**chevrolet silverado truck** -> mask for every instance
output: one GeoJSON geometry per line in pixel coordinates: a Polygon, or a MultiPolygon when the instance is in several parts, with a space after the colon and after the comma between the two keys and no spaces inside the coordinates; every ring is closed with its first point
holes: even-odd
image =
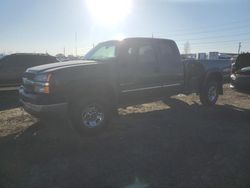
{"type": "Polygon", "coordinates": [[[20,95],[20,100],[23,104],[24,109],[28,112],[37,116],[44,114],[67,113],[72,121],[76,129],[82,132],[86,131],[99,130],[106,126],[109,119],[117,112],[117,108],[135,104],[139,104],[160,99],[164,97],[168,97],[182,93],[187,94],[196,93],[200,96],[200,100],[202,104],[211,106],[215,104],[220,94],[223,94],[223,73],[216,62],[207,63],[200,61],[181,61],[180,53],[175,42],[171,40],[151,38],[128,38],[121,41],[109,41],[101,43],[87,53],[84,60],[72,61],[56,63],[29,68],[24,74],[23,79],[23,84],[19,91],[20,95]]]}

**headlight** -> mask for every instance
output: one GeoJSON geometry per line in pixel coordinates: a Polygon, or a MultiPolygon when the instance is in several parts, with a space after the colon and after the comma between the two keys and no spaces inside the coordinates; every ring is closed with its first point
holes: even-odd
{"type": "Polygon", "coordinates": [[[49,83],[35,83],[34,87],[34,91],[38,93],[42,93],[49,94],[50,92],[50,90],[49,83]]]}
{"type": "Polygon", "coordinates": [[[49,82],[49,81],[51,77],[51,73],[47,74],[39,74],[35,76],[34,81],[39,82],[49,82]]]}
{"type": "Polygon", "coordinates": [[[50,73],[48,74],[40,74],[35,76],[34,81],[34,91],[38,93],[42,93],[49,94],[50,92],[50,82],[52,74],[50,73]]]}

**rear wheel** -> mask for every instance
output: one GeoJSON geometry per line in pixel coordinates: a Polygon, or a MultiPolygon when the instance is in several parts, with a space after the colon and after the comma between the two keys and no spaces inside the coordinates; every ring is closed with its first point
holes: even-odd
{"type": "Polygon", "coordinates": [[[210,106],[215,105],[218,99],[219,93],[219,82],[215,80],[209,80],[204,86],[201,91],[200,94],[200,100],[203,105],[210,106]]]}
{"type": "Polygon", "coordinates": [[[72,114],[71,118],[72,118],[73,125],[78,132],[81,133],[96,133],[104,129],[107,125],[111,115],[109,105],[104,102],[103,100],[96,98],[92,98],[90,99],[86,99],[81,101],[79,104],[73,105],[72,114]]]}

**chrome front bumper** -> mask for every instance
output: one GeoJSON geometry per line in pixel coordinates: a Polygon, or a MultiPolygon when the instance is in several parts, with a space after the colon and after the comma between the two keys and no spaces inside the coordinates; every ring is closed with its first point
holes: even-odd
{"type": "Polygon", "coordinates": [[[63,103],[47,105],[38,105],[23,101],[24,100],[20,100],[20,101],[23,105],[23,107],[27,112],[32,114],[37,113],[35,114],[44,113],[53,113],[64,112],[66,111],[68,106],[67,103],[63,103]]]}

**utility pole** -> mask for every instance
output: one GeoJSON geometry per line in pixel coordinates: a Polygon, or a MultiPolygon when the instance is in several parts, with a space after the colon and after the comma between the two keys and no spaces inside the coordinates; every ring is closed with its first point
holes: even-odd
{"type": "Polygon", "coordinates": [[[64,58],[65,56],[65,48],[64,46],[63,50],[64,58]]]}
{"type": "Polygon", "coordinates": [[[75,32],[75,54],[77,57],[77,32],[75,32]]]}
{"type": "Polygon", "coordinates": [[[187,41],[184,45],[184,53],[187,54],[191,53],[191,49],[189,41],[187,41]]]}
{"type": "Polygon", "coordinates": [[[240,41],[239,43],[238,50],[238,54],[240,54],[240,52],[242,45],[240,41]]]}

